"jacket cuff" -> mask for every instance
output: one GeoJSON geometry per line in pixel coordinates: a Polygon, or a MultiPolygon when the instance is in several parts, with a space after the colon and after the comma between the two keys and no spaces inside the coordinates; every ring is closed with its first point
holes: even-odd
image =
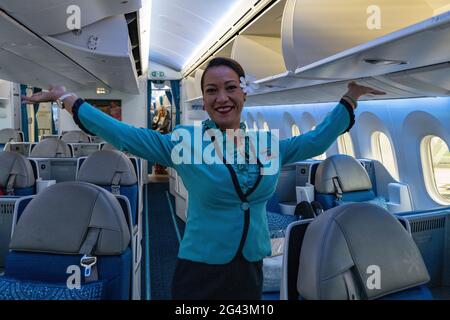
{"type": "Polygon", "coordinates": [[[354,110],[352,107],[346,100],[342,99],[341,98],[340,102],[343,106],[344,105],[347,110],[348,111],[350,120],[348,128],[342,133],[344,133],[349,131],[353,126],[355,122],[355,117],[354,110]]]}
{"type": "Polygon", "coordinates": [[[84,126],[81,122],[78,116],[78,112],[81,105],[86,101],[82,100],[84,99],[78,98],[75,102],[72,107],[73,118],[75,122],[82,131],[90,135],[94,136],[96,135],[92,133],[84,127],[84,126]]]}

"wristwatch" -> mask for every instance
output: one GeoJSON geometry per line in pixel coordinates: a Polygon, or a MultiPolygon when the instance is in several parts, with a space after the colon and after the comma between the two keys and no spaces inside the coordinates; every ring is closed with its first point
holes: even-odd
{"type": "Polygon", "coordinates": [[[65,108],[63,103],[65,99],[69,97],[70,96],[72,96],[77,97],[72,93],[67,93],[61,96],[57,99],[56,98],[56,102],[61,109],[64,109],[65,108]]]}

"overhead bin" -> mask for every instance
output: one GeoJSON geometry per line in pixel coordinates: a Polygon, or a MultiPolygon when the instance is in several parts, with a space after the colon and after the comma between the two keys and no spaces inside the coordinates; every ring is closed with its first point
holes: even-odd
{"type": "Polygon", "coordinates": [[[113,17],[109,17],[85,27],[80,34],[70,31],[57,35],[44,37],[50,44],[78,63],[80,65],[94,74],[112,88],[118,88],[122,91],[135,94],[139,94],[135,63],[129,38],[127,22],[124,15],[118,15],[113,17]]]}
{"type": "Polygon", "coordinates": [[[63,84],[71,90],[79,90],[86,86],[108,86],[102,81],[67,57],[63,55],[35,34],[31,32],[3,12],[0,12],[0,28],[2,35],[2,42],[0,46],[0,61],[8,62],[0,64],[0,78],[14,82],[27,84],[38,87],[48,87],[52,84],[59,83],[63,84]]]}
{"type": "Polygon", "coordinates": [[[73,90],[102,87],[134,94],[139,94],[137,78],[140,59],[138,25],[134,20],[138,17],[136,13],[142,5],[140,0],[125,1],[115,0],[101,0],[97,1],[83,0],[64,0],[56,2],[50,0],[20,1],[4,0],[0,5],[0,27],[2,31],[2,45],[0,55],[12,67],[0,69],[0,76],[11,81],[33,85],[39,87],[48,87],[49,84],[60,83],[73,90]],[[81,14],[80,29],[72,30],[68,24],[77,13],[81,14]]]}
{"type": "Polygon", "coordinates": [[[57,0],[59,1],[47,0],[19,1],[15,0],[2,0],[0,7],[16,19],[27,25],[27,27],[40,34],[51,36],[68,32],[67,20],[74,12],[71,6],[76,6],[80,9],[81,18],[80,23],[82,28],[108,17],[138,11],[141,6],[141,0],[130,0],[126,1],[118,0],[57,0]]]}
{"type": "Polygon", "coordinates": [[[283,15],[282,28],[282,43],[283,53],[287,70],[293,71],[334,55],[340,52],[368,42],[426,19],[432,17],[435,11],[426,0],[379,0],[375,2],[371,0],[342,0],[338,1],[332,0],[287,0],[283,15]]]}
{"type": "Polygon", "coordinates": [[[387,92],[385,96],[365,96],[366,100],[375,99],[408,98],[430,96],[450,96],[450,51],[447,46],[450,41],[450,11],[398,31],[342,52],[302,68],[298,68],[295,72],[287,72],[259,80],[260,87],[255,94],[249,96],[245,105],[267,105],[324,102],[338,101],[350,79],[369,85],[387,92]]]}
{"type": "Polygon", "coordinates": [[[251,35],[239,35],[234,42],[231,57],[240,63],[243,67],[247,74],[251,75],[259,79],[264,78],[270,75],[277,74],[285,71],[284,62],[281,50],[281,39],[278,37],[274,37],[251,35]]]}

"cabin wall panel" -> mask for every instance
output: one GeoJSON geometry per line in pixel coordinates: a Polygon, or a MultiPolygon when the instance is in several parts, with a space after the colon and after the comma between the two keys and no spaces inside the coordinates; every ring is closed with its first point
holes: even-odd
{"type": "MultiPolygon", "coordinates": [[[[122,121],[131,125],[138,127],[147,127],[147,112],[146,108],[147,100],[147,80],[145,77],[141,77],[138,81],[142,94],[138,95],[129,94],[117,91],[112,91],[108,94],[104,94],[100,95],[96,94],[96,88],[92,88],[91,90],[87,90],[75,92],[78,96],[87,99],[118,99],[122,100],[122,121]]],[[[71,130],[80,130],[74,122],[71,116],[65,111],[60,110],[59,114],[60,118],[59,132],[71,130]]]]}
{"type": "MultiPolygon", "coordinates": [[[[422,173],[422,166],[420,156],[420,141],[427,135],[435,135],[440,137],[450,146],[450,129],[448,125],[450,121],[450,98],[417,98],[374,101],[361,101],[355,113],[356,122],[350,133],[354,147],[356,157],[373,159],[371,140],[371,136],[374,131],[381,131],[387,135],[392,145],[400,181],[409,185],[410,190],[415,210],[423,210],[438,206],[427,193],[422,173]]],[[[280,129],[280,139],[291,138],[291,125],[294,123],[298,125],[302,134],[310,130],[312,126],[320,123],[331,110],[335,107],[335,103],[265,106],[245,108],[243,114],[243,120],[246,120],[251,129],[254,121],[258,121],[258,115],[264,117],[271,129],[280,129]]],[[[387,196],[387,183],[394,181],[385,168],[378,167],[377,178],[381,185],[376,187],[379,194],[387,196]]],[[[327,156],[338,153],[337,143],[333,143],[327,151],[327,156]]]]}

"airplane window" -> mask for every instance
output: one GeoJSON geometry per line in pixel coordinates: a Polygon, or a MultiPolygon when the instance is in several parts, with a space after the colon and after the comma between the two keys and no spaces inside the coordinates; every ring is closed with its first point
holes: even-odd
{"type": "Polygon", "coordinates": [[[269,127],[267,122],[264,122],[263,125],[263,130],[265,131],[269,131],[269,127]]]}
{"type": "Polygon", "coordinates": [[[448,205],[450,202],[450,153],[447,145],[444,140],[436,136],[428,136],[423,139],[421,147],[421,154],[425,183],[428,192],[433,199],[439,203],[448,205]]]}
{"type": "MultiPolygon", "coordinates": [[[[328,157],[326,157],[326,153],[325,152],[315,157],[312,158],[315,160],[324,160],[328,157]]],[[[313,130],[317,127],[315,126],[314,126],[310,129],[313,130]]]]}
{"type": "Polygon", "coordinates": [[[353,145],[351,137],[349,133],[347,132],[341,135],[340,135],[337,142],[338,142],[338,147],[339,153],[348,155],[354,157],[355,157],[355,154],[353,145]]]}
{"type": "Polygon", "coordinates": [[[300,135],[300,131],[298,126],[295,124],[293,124],[291,130],[293,138],[295,136],[296,136],[300,135]]]}
{"type": "Polygon", "coordinates": [[[374,158],[383,164],[388,171],[395,179],[399,180],[394,154],[391,143],[388,137],[383,132],[377,131],[372,134],[372,151],[374,158]]]}

